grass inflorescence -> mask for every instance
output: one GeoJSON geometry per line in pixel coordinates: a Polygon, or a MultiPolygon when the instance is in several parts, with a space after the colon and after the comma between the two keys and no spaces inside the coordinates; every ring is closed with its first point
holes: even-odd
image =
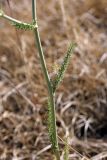
{"type": "Polygon", "coordinates": [[[25,31],[28,30],[33,30],[38,26],[35,24],[24,23],[22,22],[23,23],[12,22],[12,25],[15,26],[16,29],[25,30],[25,31]]]}
{"type": "Polygon", "coordinates": [[[74,51],[74,50],[76,46],[76,44],[71,43],[65,56],[63,60],[63,62],[59,69],[56,77],[55,80],[54,79],[52,86],[53,84],[53,92],[55,92],[62,80],[63,80],[65,72],[67,69],[71,56],[74,51]]]}

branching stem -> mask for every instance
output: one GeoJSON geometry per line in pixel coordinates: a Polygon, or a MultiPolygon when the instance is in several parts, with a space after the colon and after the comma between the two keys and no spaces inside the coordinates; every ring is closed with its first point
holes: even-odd
{"type": "MultiPolygon", "coordinates": [[[[38,28],[35,28],[34,32],[35,38],[35,45],[37,46],[38,50],[41,63],[42,68],[46,82],[47,84],[49,96],[51,109],[51,115],[52,123],[53,131],[52,135],[53,133],[54,144],[55,144],[53,148],[53,150],[57,160],[60,160],[60,157],[58,144],[57,133],[56,124],[55,109],[55,94],[53,94],[53,90],[52,86],[48,72],[46,65],[46,64],[43,51],[40,38],[38,28]]],[[[37,24],[36,8],[36,0],[32,0],[32,14],[33,22],[37,24]]]]}
{"type": "Polygon", "coordinates": [[[32,22],[32,24],[20,21],[7,15],[2,11],[0,11],[0,17],[1,17],[9,21],[15,26],[17,26],[15,27],[20,29],[21,26],[21,29],[25,29],[28,28],[32,30],[36,28],[37,28],[36,22],[34,25],[32,22]]]}

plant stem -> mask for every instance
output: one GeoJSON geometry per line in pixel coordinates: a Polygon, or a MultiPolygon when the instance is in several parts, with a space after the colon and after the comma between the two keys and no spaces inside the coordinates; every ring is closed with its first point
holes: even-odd
{"type": "MultiPolygon", "coordinates": [[[[46,65],[46,64],[43,51],[40,38],[39,34],[38,27],[34,29],[35,41],[35,45],[37,46],[39,54],[41,64],[44,76],[47,84],[49,96],[51,105],[52,117],[51,116],[52,120],[53,132],[54,130],[53,134],[55,146],[55,148],[53,148],[54,152],[55,155],[57,160],[60,160],[60,157],[58,143],[57,134],[56,123],[55,108],[55,96],[53,92],[52,86],[48,72],[46,65]]],[[[33,23],[37,25],[36,7],[36,0],[32,0],[32,15],[33,23]]]]}
{"type": "Polygon", "coordinates": [[[13,18],[3,13],[0,15],[0,16],[4,18],[5,19],[9,20],[10,22],[15,23],[22,24],[22,23],[26,25],[27,24],[29,23],[25,23],[16,19],[13,18]]]}

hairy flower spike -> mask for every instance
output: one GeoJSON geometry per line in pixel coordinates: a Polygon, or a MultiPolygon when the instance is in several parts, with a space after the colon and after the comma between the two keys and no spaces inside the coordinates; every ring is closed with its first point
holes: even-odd
{"type": "Polygon", "coordinates": [[[63,79],[65,71],[66,71],[70,60],[71,55],[73,52],[76,45],[77,44],[70,44],[70,45],[67,52],[65,56],[62,64],[60,68],[59,69],[59,70],[55,79],[52,83],[53,87],[53,92],[55,92],[58,86],[63,79]]]}
{"type": "Polygon", "coordinates": [[[33,30],[38,26],[35,24],[23,23],[24,22],[20,23],[13,22],[12,25],[16,27],[16,29],[27,30],[33,30]]]}
{"type": "Polygon", "coordinates": [[[52,120],[53,122],[52,118],[52,114],[53,114],[51,105],[50,100],[49,98],[48,101],[48,125],[49,135],[52,146],[53,151],[56,149],[54,137],[54,132],[53,125],[51,124],[53,124],[52,120]]]}

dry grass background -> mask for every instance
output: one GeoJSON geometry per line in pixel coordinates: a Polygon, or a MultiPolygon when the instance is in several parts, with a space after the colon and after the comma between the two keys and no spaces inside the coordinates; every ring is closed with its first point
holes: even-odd
{"type": "MultiPolygon", "coordinates": [[[[73,56],[64,80],[57,93],[56,104],[58,132],[59,136],[63,139],[68,135],[69,144],[70,148],[69,159],[74,160],[86,159],[85,156],[93,160],[107,160],[107,20],[107,0],[77,0],[79,1],[71,0],[38,0],[38,14],[39,28],[45,55],[49,71],[51,76],[54,77],[56,64],[59,65],[62,61],[65,52],[70,41],[75,41],[78,45],[73,56]]],[[[47,130],[47,106],[46,102],[47,96],[47,92],[40,65],[37,50],[35,51],[33,34],[27,31],[17,31],[4,20],[0,20],[0,160],[37,160],[41,159],[46,160],[51,160],[52,158],[47,130]]],[[[31,21],[31,5],[29,0],[11,0],[11,5],[13,17],[26,21],[31,21]]],[[[3,7],[8,15],[11,14],[8,6],[5,1],[2,0],[3,7]]],[[[63,150],[64,143],[59,138],[60,146],[63,150]]]]}

